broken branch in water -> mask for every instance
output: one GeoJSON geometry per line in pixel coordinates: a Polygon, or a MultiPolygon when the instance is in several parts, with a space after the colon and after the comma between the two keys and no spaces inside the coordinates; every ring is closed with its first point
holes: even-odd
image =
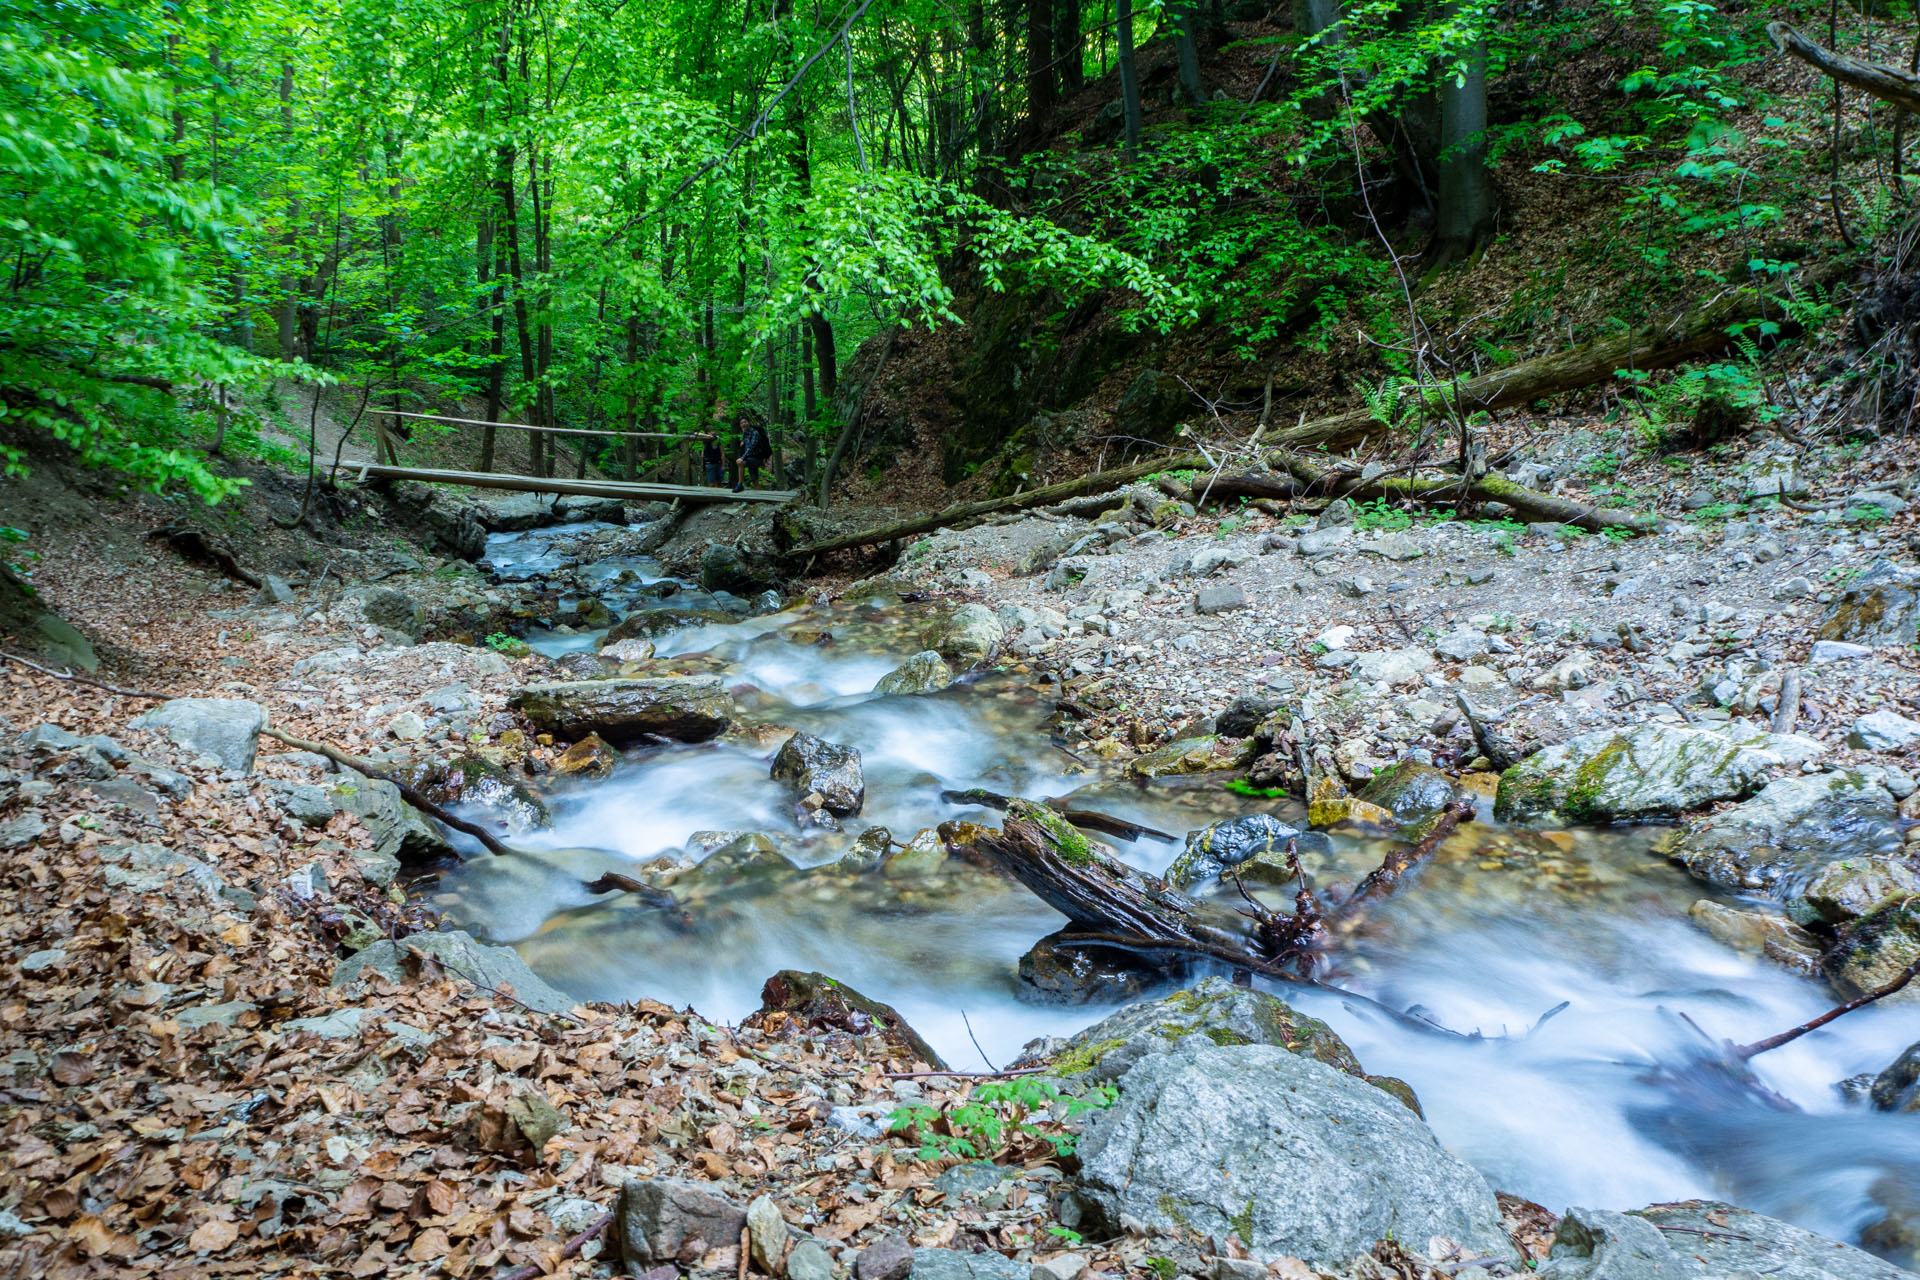
{"type": "Polygon", "coordinates": [[[1823,1026],[1848,1013],[1897,993],[1911,983],[1920,973],[1920,960],[1916,960],[1884,985],[1831,1009],[1815,1018],[1781,1033],[1747,1045],[1732,1048],[1733,1056],[1743,1062],[1763,1053],[1787,1044],[1823,1026]]]}
{"type": "MultiPolygon", "coordinates": [[[[1151,839],[1166,843],[1175,843],[1178,837],[1129,820],[1097,812],[1069,807],[1058,797],[1043,802],[1076,828],[1097,831],[1123,840],[1151,839]]],[[[944,802],[956,804],[973,804],[1005,812],[1014,798],[978,788],[963,790],[943,790],[939,796],[944,802]]]]}
{"type": "Polygon", "coordinates": [[[270,727],[264,727],[260,732],[294,748],[318,754],[342,766],[371,779],[392,784],[407,803],[450,828],[472,836],[491,852],[497,855],[509,854],[511,849],[482,827],[453,815],[410,786],[366,761],[326,744],[302,739],[270,727]]]}
{"type": "Polygon", "coordinates": [[[650,905],[665,909],[675,907],[678,901],[671,892],[647,884],[635,878],[617,872],[607,871],[593,881],[582,881],[582,887],[587,893],[598,894],[618,891],[634,894],[650,905]]]}
{"type": "Polygon", "coordinates": [[[1437,847],[1461,822],[1471,818],[1475,812],[1472,803],[1459,801],[1444,806],[1426,834],[1416,843],[1403,849],[1390,850],[1379,867],[1370,873],[1340,907],[1336,918],[1337,922],[1344,922],[1370,901],[1388,896],[1395,891],[1406,874],[1429,859],[1437,847]]]}

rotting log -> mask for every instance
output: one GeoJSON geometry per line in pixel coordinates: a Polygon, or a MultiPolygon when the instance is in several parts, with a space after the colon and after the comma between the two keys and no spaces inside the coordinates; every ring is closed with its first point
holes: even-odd
{"type": "Polygon", "coordinates": [[[1464,484],[1458,479],[1430,479],[1383,476],[1368,480],[1351,471],[1319,470],[1299,456],[1286,455],[1279,462],[1311,491],[1329,496],[1395,498],[1412,502],[1450,504],[1499,502],[1535,522],[1556,523],[1594,531],[1620,529],[1635,533],[1654,533],[1659,526],[1654,516],[1614,511],[1530,490],[1496,475],[1480,476],[1464,484]]]}
{"type": "MultiPolygon", "coordinates": [[[[1672,367],[1694,357],[1721,350],[1733,340],[1728,330],[1753,320],[1772,319],[1785,331],[1793,328],[1779,299],[1763,293],[1737,292],[1688,313],[1463,381],[1445,393],[1461,415],[1522,404],[1602,383],[1622,369],[1648,371],[1672,367]]],[[[1086,494],[1114,489],[1160,471],[1215,471],[1216,463],[1198,452],[1158,457],[1001,498],[960,504],[920,517],[792,548],[786,559],[799,564],[825,554],[899,540],[1002,512],[1047,506],[1086,494]]],[[[1291,450],[1340,450],[1388,430],[1370,410],[1358,408],[1268,434],[1263,442],[1278,451],[1267,458],[1274,467],[1291,450]]],[[[1543,520],[1566,520],[1562,512],[1587,509],[1510,485],[1514,495],[1534,503],[1543,520]]],[[[1837,268],[1830,266],[1814,274],[1815,281],[1830,280],[1837,268]]],[[[1488,493],[1481,498],[1516,505],[1511,497],[1488,493]]],[[[1414,399],[1421,389],[1409,386],[1401,394],[1414,399]]],[[[1506,484],[1502,481],[1482,480],[1489,489],[1506,484]]],[[[1412,486],[1436,483],[1409,481],[1412,486]]]]}
{"type": "MultiPolygon", "coordinates": [[[[1129,841],[1146,838],[1165,843],[1175,843],[1177,836],[1129,820],[1098,812],[1075,808],[1065,802],[1064,798],[1051,798],[1043,802],[1076,828],[1095,831],[1129,841]]],[[[1005,812],[1013,802],[1013,798],[986,790],[977,788],[960,791],[944,790],[939,796],[946,803],[977,805],[1005,812]]]]}
{"type": "Polygon", "coordinates": [[[1767,23],[1766,34],[1778,50],[1804,62],[1831,78],[1912,112],[1920,113],[1920,77],[1898,67],[1868,62],[1823,48],[1783,21],[1767,23]]]}

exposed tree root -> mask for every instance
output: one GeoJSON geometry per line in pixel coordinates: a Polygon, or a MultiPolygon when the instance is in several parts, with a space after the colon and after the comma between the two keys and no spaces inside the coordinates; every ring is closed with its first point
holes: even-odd
{"type": "Polygon", "coordinates": [[[373,780],[391,783],[408,804],[446,826],[474,837],[491,852],[498,856],[513,852],[510,848],[482,827],[457,817],[431,801],[411,786],[366,761],[326,744],[298,738],[272,727],[263,727],[260,733],[297,749],[319,754],[336,763],[373,780]]]}

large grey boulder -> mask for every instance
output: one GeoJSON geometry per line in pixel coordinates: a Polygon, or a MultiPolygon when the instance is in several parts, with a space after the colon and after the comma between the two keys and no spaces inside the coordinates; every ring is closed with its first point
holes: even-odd
{"type": "Polygon", "coordinates": [[[1601,729],[1540,750],[1503,772],[1495,801],[1495,816],[1506,821],[1554,815],[1572,822],[1613,822],[1671,818],[1718,800],[1743,798],[1759,789],[1772,768],[1803,763],[1824,750],[1812,739],[1740,728],[1723,731],[1693,726],[1649,724],[1625,730],[1601,729]]]}
{"type": "Polygon", "coordinates": [[[625,745],[652,734],[687,742],[707,741],[725,730],[739,713],[718,675],[652,678],[630,678],[533,684],[516,691],[509,702],[539,728],[576,741],[593,732],[614,745],[625,745]]]}
{"type": "Polygon", "coordinates": [[[1234,985],[1221,977],[1207,977],[1188,989],[1157,999],[1130,1004],[1075,1035],[1051,1055],[1055,1071],[1096,1083],[1118,1080],[1144,1058],[1183,1047],[1251,1045],[1273,1046],[1303,1055],[1386,1091],[1417,1114],[1420,1108],[1409,1086],[1395,1078],[1368,1076],[1346,1043],[1323,1021],[1301,1013],[1273,995],[1234,985]]]}
{"type": "Polygon", "coordinates": [[[479,520],[489,532],[521,531],[549,524],[553,522],[555,501],[552,497],[531,493],[517,493],[493,498],[474,504],[473,509],[479,520]]]}
{"type": "Polygon", "coordinates": [[[356,589],[348,594],[358,605],[364,619],[383,631],[394,633],[416,641],[423,629],[423,617],[418,604],[406,593],[390,586],[376,585],[356,589]]]}
{"type": "Polygon", "coordinates": [[[259,734],[269,721],[265,708],[254,702],[230,699],[186,698],[170,700],[131,721],[132,728],[163,732],[174,745],[194,754],[215,757],[223,768],[250,773],[255,760],[259,734]]]}
{"type": "Polygon", "coordinates": [[[396,940],[381,940],[348,958],[337,967],[331,982],[332,987],[347,988],[375,973],[396,984],[407,977],[407,958],[410,954],[439,963],[452,976],[495,990],[510,986],[515,1000],[538,1011],[557,1015],[568,1013],[580,1002],[554,988],[534,974],[511,948],[487,946],[463,931],[440,931],[410,935],[396,940]]]}
{"type": "MultiPolygon", "coordinates": [[[[1854,999],[1889,984],[1920,958],[1920,897],[1904,897],[1888,902],[1846,925],[1821,960],[1829,981],[1845,998],[1854,999]]],[[[1888,998],[1889,1002],[1920,1003],[1920,987],[1910,983],[1904,990],[1888,998]]]]}
{"type": "Polygon", "coordinates": [[[1857,718],[1847,734],[1848,745],[1861,750],[1894,751],[1920,740],[1920,723],[1897,714],[1883,707],[1857,718]]]}
{"type": "Polygon", "coordinates": [[[1691,1280],[1696,1277],[1764,1276],[1772,1280],[1911,1280],[1912,1273],[1858,1249],[1781,1221],[1716,1201],[1692,1201],[1654,1206],[1629,1213],[1570,1208],[1559,1225],[1549,1259],[1535,1270],[1541,1280],[1691,1280]]]}
{"type": "Polygon", "coordinates": [[[925,630],[920,638],[926,648],[937,651],[944,659],[972,664],[985,660],[1005,639],[1006,629],[992,610],[981,604],[968,603],[960,606],[925,630]]]}
{"type": "Polygon", "coordinates": [[[562,495],[553,502],[553,515],[560,523],[596,522],[623,525],[627,523],[625,507],[622,499],[611,497],[598,497],[586,495],[562,495]]]}
{"type": "Polygon", "coordinates": [[[1867,570],[1851,581],[1824,618],[1817,636],[1823,640],[1874,646],[1887,645],[1912,646],[1920,629],[1920,572],[1884,559],[1875,560],[1867,570]]]}
{"type": "Polygon", "coordinates": [[[738,1245],[747,1221],[745,1210],[715,1193],[711,1185],[680,1179],[631,1179],[622,1185],[615,1216],[616,1240],[620,1256],[629,1263],[692,1265],[713,1249],[738,1245]]]}
{"type": "Polygon", "coordinates": [[[899,667],[882,678],[875,687],[875,693],[888,696],[937,692],[950,686],[954,679],[953,671],[937,651],[929,649],[915,654],[899,667]]]}
{"type": "Polygon", "coordinates": [[[1899,854],[1902,840],[1894,799],[1885,788],[1856,771],[1790,776],[1769,783],[1748,801],[1693,823],[1668,854],[1695,876],[1718,887],[1741,893],[1765,892],[1784,902],[1800,894],[1836,862],[1899,854]]]}
{"type": "Polygon", "coordinates": [[[1444,1150],[1426,1124],[1387,1094],[1332,1067],[1276,1046],[1198,1047],[1142,1058],[1121,1081],[1119,1101],[1091,1124],[1079,1147],[1082,1169],[1075,1196],[1083,1217],[1116,1234],[1124,1216],[1161,1232],[1190,1232],[1223,1240],[1233,1233],[1259,1262],[1293,1256],[1324,1270],[1336,1268],[1390,1237],[1419,1243],[1443,1235],[1476,1256],[1516,1260],[1493,1193],[1476,1171],[1444,1150]]]}
{"type": "Polygon", "coordinates": [[[400,797],[399,789],[392,782],[354,777],[341,782],[332,792],[331,799],[338,808],[357,817],[373,839],[375,853],[405,865],[419,865],[457,856],[456,851],[438,827],[400,797]]]}
{"type": "Polygon", "coordinates": [[[1187,834],[1184,851],[1176,857],[1164,876],[1168,883],[1184,889],[1222,876],[1229,867],[1251,883],[1273,884],[1292,878],[1285,859],[1289,842],[1301,853],[1330,853],[1331,839],[1321,833],[1300,830],[1267,814],[1253,814],[1222,820],[1187,834]]]}
{"type": "Polygon", "coordinates": [[[772,760],[771,777],[785,783],[803,799],[812,794],[820,795],[822,808],[837,817],[857,816],[863,806],[865,791],[860,752],[854,748],[827,741],[800,731],[789,738],[772,760]]]}

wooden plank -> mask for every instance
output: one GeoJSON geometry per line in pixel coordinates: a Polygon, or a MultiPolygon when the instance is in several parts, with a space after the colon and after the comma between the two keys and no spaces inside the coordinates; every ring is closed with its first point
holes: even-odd
{"type": "Polygon", "coordinates": [[[796,491],[744,490],[738,494],[724,488],[609,481],[583,481],[564,478],[547,478],[377,465],[343,464],[337,470],[354,472],[361,478],[413,480],[474,488],[615,498],[679,498],[693,503],[714,502],[742,502],[785,503],[798,496],[796,491]]]}
{"type": "Polygon", "coordinates": [[[701,434],[611,431],[557,427],[468,419],[446,415],[382,409],[381,416],[458,424],[500,427],[526,431],[576,436],[590,436],[663,439],[689,441],[701,439],[701,434]]]}

